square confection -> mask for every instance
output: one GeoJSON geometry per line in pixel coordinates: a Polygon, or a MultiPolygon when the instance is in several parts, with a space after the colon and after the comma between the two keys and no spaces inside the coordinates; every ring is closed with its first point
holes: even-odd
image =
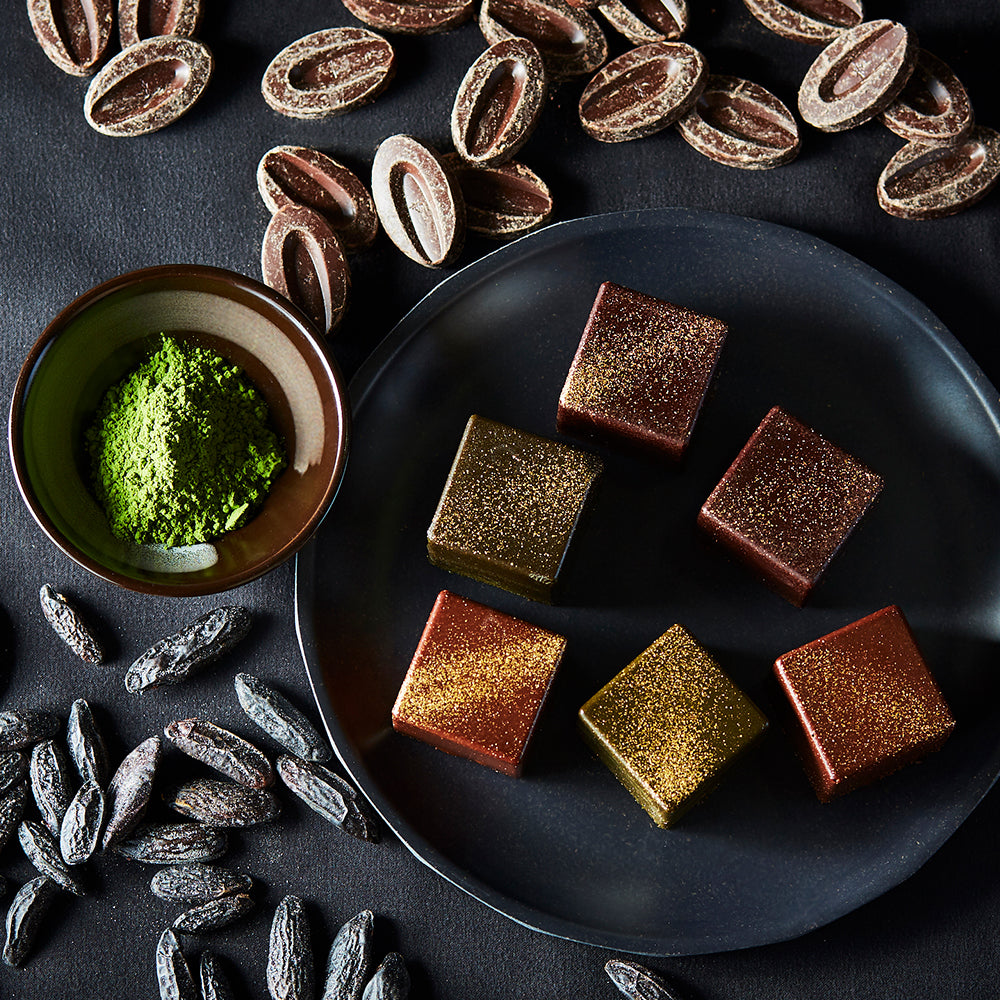
{"type": "Polygon", "coordinates": [[[953,730],[956,722],[923,658],[900,608],[892,605],[779,657],[773,669],[793,708],[800,729],[796,732],[804,765],[821,802],[874,781],[940,748],[953,730]]]}
{"type": "Polygon", "coordinates": [[[797,606],[802,605],[829,563],[882,489],[882,479],[865,465],[776,406],[771,409],[699,511],[698,524],[762,577],[775,591],[797,606]]]}
{"type": "Polygon", "coordinates": [[[687,447],[727,333],[726,323],[608,281],[601,285],[559,400],[556,428],[562,433],[595,438],[608,444],[678,460],[687,447]]]}
{"type": "Polygon", "coordinates": [[[734,684],[713,659],[681,625],[674,625],[580,708],[579,719],[586,741],[660,827],[671,826],[688,808],[714,787],[723,771],[764,732],[768,722],[753,702],[734,684]]]}
{"type": "Polygon", "coordinates": [[[452,754],[475,761],[511,776],[520,776],[527,745],[564,652],[566,638],[444,590],[438,596],[391,713],[394,728],[452,754]]]}
{"type": "Polygon", "coordinates": [[[603,467],[599,458],[571,447],[473,414],[469,420],[427,536],[428,556],[434,565],[510,591],[528,598],[551,603],[559,572],[588,497],[603,467]]]}

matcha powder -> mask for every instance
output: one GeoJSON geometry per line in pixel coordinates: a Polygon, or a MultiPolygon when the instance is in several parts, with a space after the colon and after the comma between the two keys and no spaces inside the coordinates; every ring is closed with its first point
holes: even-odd
{"type": "Polygon", "coordinates": [[[142,544],[187,545],[208,541],[247,522],[287,462],[280,440],[269,427],[266,403],[241,370],[212,350],[164,337],[158,351],[106,394],[85,439],[95,490],[115,534],[142,544]]]}

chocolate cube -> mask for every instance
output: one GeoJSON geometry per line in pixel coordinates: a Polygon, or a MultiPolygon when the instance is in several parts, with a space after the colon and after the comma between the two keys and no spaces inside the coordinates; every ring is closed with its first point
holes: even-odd
{"type": "Polygon", "coordinates": [[[438,596],[392,710],[392,727],[451,754],[469,759],[514,777],[521,774],[524,754],[551,683],[561,661],[566,643],[564,637],[444,590],[438,596]]]}
{"type": "Polygon", "coordinates": [[[804,766],[821,802],[876,780],[941,747],[956,725],[953,716],[921,655],[900,608],[892,605],[779,657],[773,669],[791,704],[798,724],[796,734],[804,766]]]}
{"type": "Polygon", "coordinates": [[[469,420],[427,536],[428,556],[434,565],[510,591],[523,597],[551,603],[558,575],[589,494],[603,467],[597,456],[473,414],[469,420]]]}
{"type": "Polygon", "coordinates": [[[683,813],[715,786],[724,770],[764,732],[768,722],[753,702],[735,685],[714,660],[681,625],[674,625],[602,688],[580,709],[579,718],[585,740],[661,828],[672,825],[683,813]]]}
{"type": "Polygon", "coordinates": [[[771,409],[701,508],[697,523],[756,572],[772,588],[796,606],[802,605],[829,563],[883,487],[882,479],[865,465],[776,406],[771,409]]]}
{"type": "Polygon", "coordinates": [[[726,323],[608,281],[601,285],[559,400],[556,428],[563,433],[598,439],[608,444],[676,460],[684,454],[727,334],[726,323]]]}

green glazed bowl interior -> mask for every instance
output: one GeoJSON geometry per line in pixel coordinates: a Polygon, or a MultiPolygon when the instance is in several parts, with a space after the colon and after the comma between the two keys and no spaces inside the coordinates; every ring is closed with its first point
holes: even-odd
{"type": "Polygon", "coordinates": [[[222,269],[173,264],[122,275],[87,292],[60,313],[31,350],[16,383],[10,412],[9,439],[11,459],[21,493],[37,523],[66,554],[99,576],[127,588],[150,593],[189,596],[220,592],[254,579],[294,554],[312,535],[336,495],[346,463],[349,414],[342,378],[311,327],[294,308],[259,282],[222,269]],[[174,548],[140,545],[115,537],[91,490],[83,437],[105,392],[144,360],[158,344],[161,333],[209,347],[243,368],[267,401],[273,425],[283,438],[289,464],[254,517],[243,527],[206,544],[174,548]]]}

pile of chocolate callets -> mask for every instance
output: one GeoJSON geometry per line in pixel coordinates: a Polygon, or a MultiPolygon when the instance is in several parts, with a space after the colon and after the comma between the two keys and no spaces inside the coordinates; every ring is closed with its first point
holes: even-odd
{"type": "MultiPolygon", "coordinates": [[[[347,310],[351,281],[347,255],[370,246],[380,226],[407,257],[429,268],[452,263],[461,252],[466,229],[502,240],[521,236],[549,220],[553,201],[545,181],[514,158],[537,125],[549,90],[569,77],[589,77],[577,104],[581,126],[593,137],[609,144],[641,138],[673,126],[695,150],[731,168],[764,169],[787,163],[797,155],[802,141],[797,117],[779,98],[754,81],[710,73],[705,55],[680,39],[688,28],[687,0],[481,0],[477,21],[488,46],[468,70],[455,95],[451,116],[452,153],[442,154],[412,135],[392,135],[380,144],[373,159],[370,191],[350,170],[320,151],[292,145],[269,150],[258,165],[258,188],[273,217],[263,239],[261,265],[265,282],[299,306],[323,333],[334,332],[347,310]],[[609,44],[600,22],[586,8],[590,8],[634,47],[608,62],[609,44]]],[[[826,133],[844,130],[876,118],[907,142],[885,166],[877,182],[878,202],[886,212],[906,219],[932,219],[956,213],[984,197],[1000,179],[1000,133],[975,124],[970,100],[958,78],[903,25],[886,19],[865,20],[861,0],[743,0],[763,25],[791,41],[823,47],[801,82],[796,109],[803,122],[826,133]]],[[[308,34],[283,48],[268,65],[261,84],[263,97],[276,112],[298,119],[323,119],[371,102],[388,87],[396,71],[393,45],[377,31],[407,35],[446,32],[473,17],[474,0],[445,0],[430,5],[412,0],[343,0],[348,12],[370,27],[333,27],[308,34]]],[[[164,127],[193,106],[213,71],[210,51],[192,38],[200,19],[200,0],[147,2],[123,0],[116,15],[123,49],[100,70],[87,91],[84,110],[91,125],[105,134],[131,137],[164,127]],[[180,63],[185,73],[163,72],[180,63]]],[[[95,18],[82,18],[75,4],[31,2],[28,9],[37,38],[52,62],[76,76],[94,72],[105,56],[115,17],[112,0],[94,0],[95,18]]]]}

